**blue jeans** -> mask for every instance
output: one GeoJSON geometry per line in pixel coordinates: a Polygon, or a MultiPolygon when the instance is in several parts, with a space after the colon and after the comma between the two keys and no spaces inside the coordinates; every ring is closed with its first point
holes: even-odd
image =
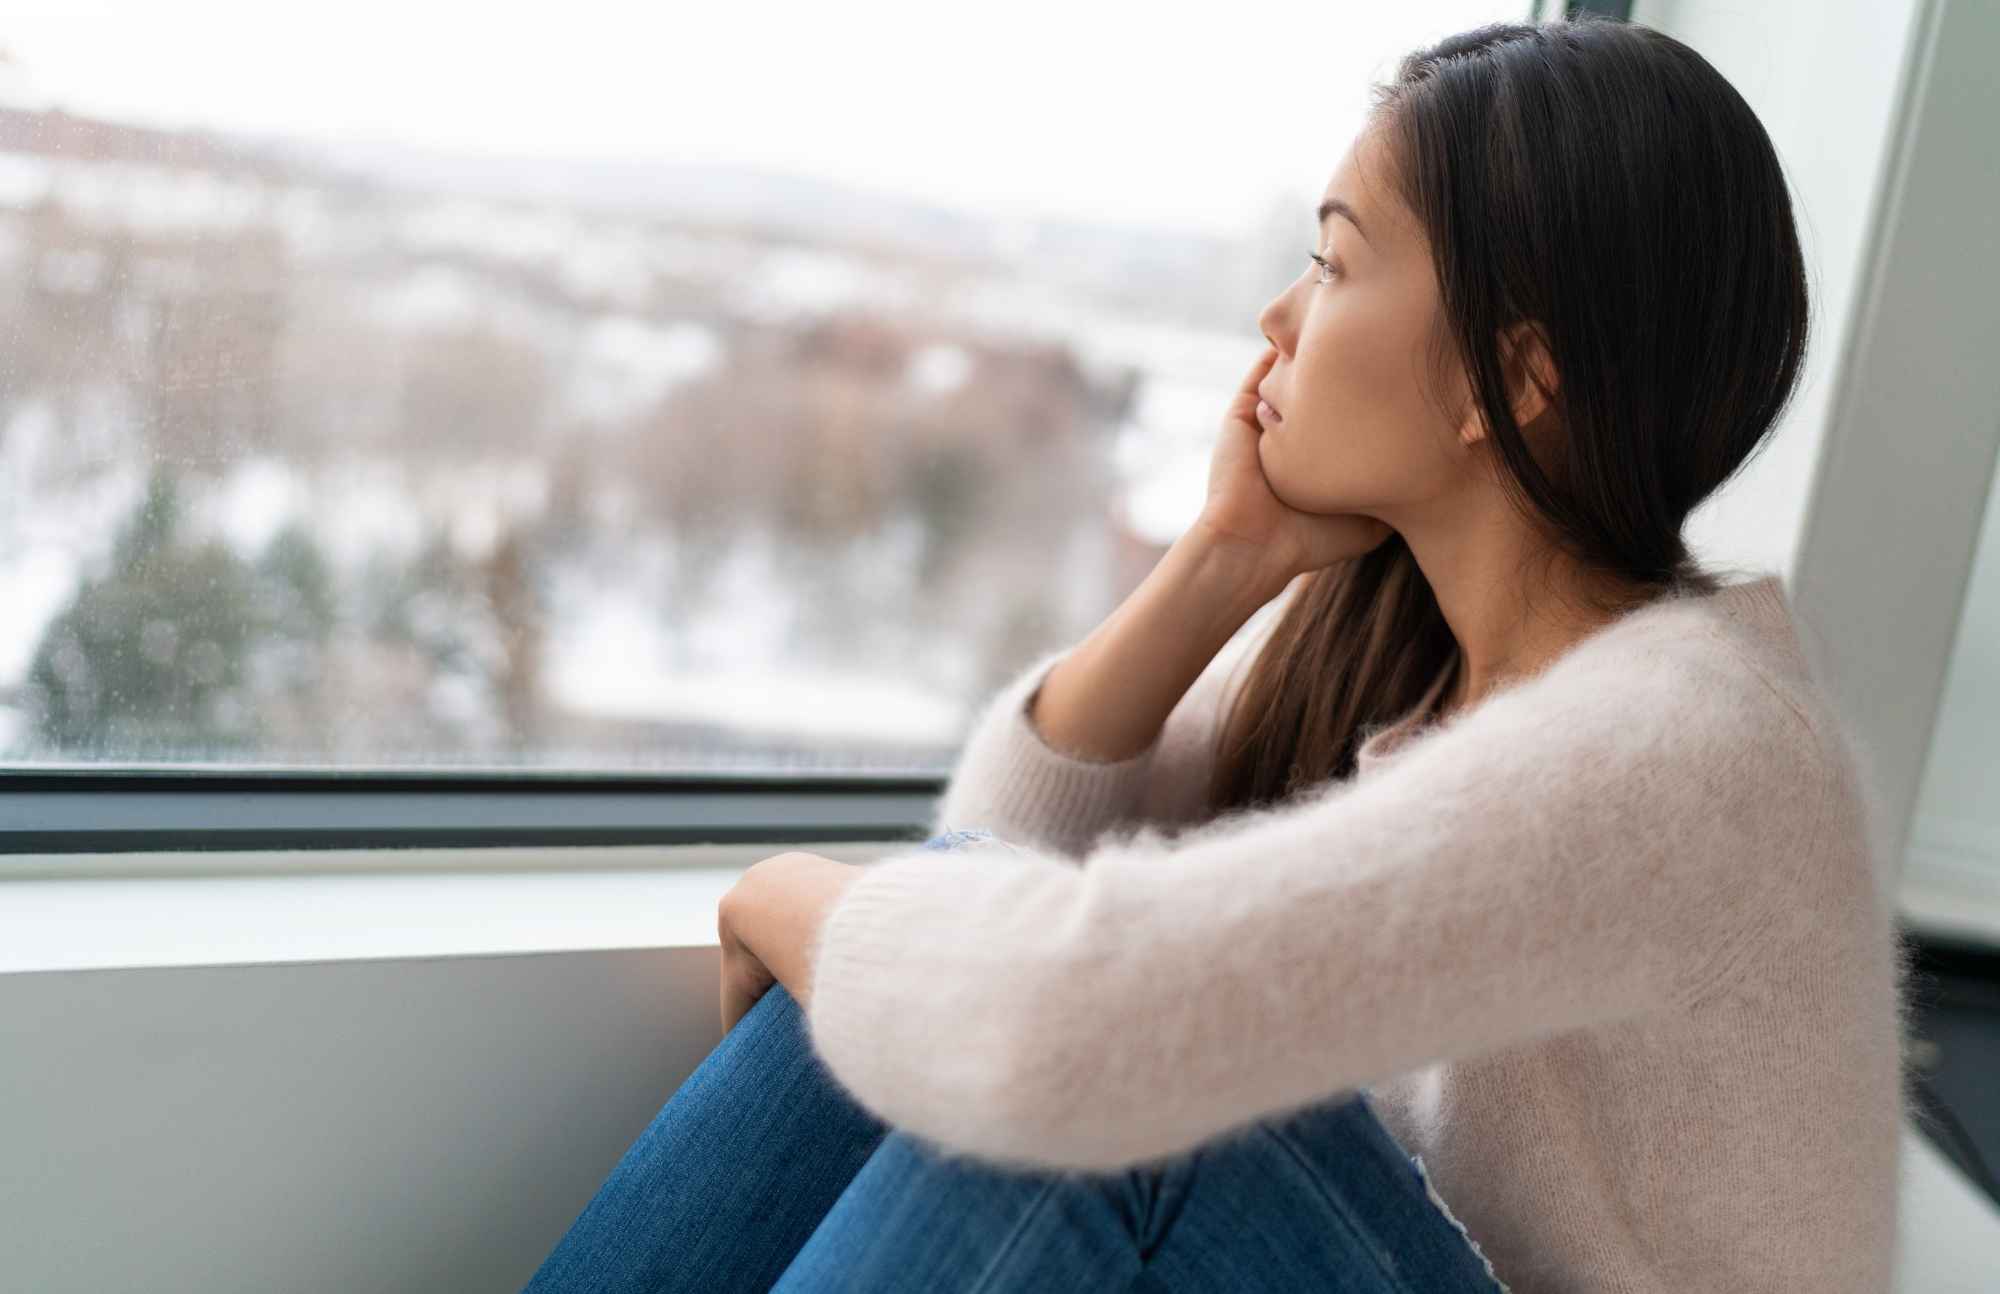
{"type": "MultiPolygon", "coordinates": [[[[1039,1291],[1344,1291],[1359,1294],[1495,1294],[1499,1286],[1458,1224],[1440,1209],[1417,1163],[1353,1091],[1142,1168],[1112,1173],[1005,1170],[975,1159],[944,1160],[927,1145],[878,1121],[840,1089],[813,1052],[802,1011],[781,983],[767,990],[678,1089],[614,1169],[527,1286],[525,1294],[861,1291],[873,1294],[1039,1291]]],[[[932,837],[925,848],[951,849],[992,835],[977,828],[932,837]]]]}

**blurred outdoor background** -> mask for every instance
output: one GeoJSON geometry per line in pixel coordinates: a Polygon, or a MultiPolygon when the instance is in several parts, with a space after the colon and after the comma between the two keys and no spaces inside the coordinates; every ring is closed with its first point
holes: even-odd
{"type": "Polygon", "coordinates": [[[278,17],[239,5],[94,5],[85,0],[0,23],[0,586],[0,758],[21,766],[77,762],[943,770],[982,698],[1039,650],[1081,637],[1126,595],[1197,512],[1222,404],[1262,346],[1257,312],[1307,266],[1315,199],[1361,121],[1367,85],[1416,44],[1526,6],[1441,0],[1406,6],[1251,5],[1183,30],[1154,7],[1029,7],[998,31],[974,10],[902,4],[651,13],[583,3],[508,22],[470,4],[278,17]]]}

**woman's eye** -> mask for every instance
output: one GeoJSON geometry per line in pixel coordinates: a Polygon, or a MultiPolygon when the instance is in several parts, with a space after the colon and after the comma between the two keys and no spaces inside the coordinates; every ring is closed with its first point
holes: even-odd
{"type": "Polygon", "coordinates": [[[1316,253],[1309,253],[1309,259],[1316,267],[1316,282],[1322,284],[1330,282],[1336,273],[1331,263],[1316,253]]]}

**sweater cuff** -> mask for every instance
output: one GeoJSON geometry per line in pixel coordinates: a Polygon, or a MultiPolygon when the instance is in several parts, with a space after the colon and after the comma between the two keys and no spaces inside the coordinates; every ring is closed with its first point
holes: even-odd
{"type": "Polygon", "coordinates": [[[904,951],[897,913],[908,908],[924,888],[937,880],[926,873],[951,854],[928,851],[893,854],[861,867],[860,877],[851,882],[822,920],[809,953],[811,988],[806,1014],[812,1046],[851,1097],[877,1092],[890,1041],[875,1036],[874,1020],[880,1020],[881,1000],[905,989],[921,992],[923,987],[908,985],[896,965],[904,951]]]}
{"type": "Polygon", "coordinates": [[[943,828],[982,825],[1009,839],[1073,855],[1082,853],[1099,834],[1131,816],[1143,793],[1158,737],[1145,749],[1115,762],[1087,759],[1053,748],[1033,723],[1030,712],[1047,677],[1071,649],[1042,657],[1002,692],[996,703],[997,742],[988,747],[974,738],[977,761],[954,780],[964,795],[948,797],[937,825],[943,828]]]}
{"type": "Polygon", "coordinates": [[[883,938],[884,930],[893,929],[893,917],[884,918],[896,907],[897,900],[925,882],[917,872],[951,851],[912,851],[890,855],[858,867],[859,875],[843,890],[818,927],[811,956],[813,997],[816,1008],[829,970],[837,980],[858,965],[866,974],[894,959],[893,941],[883,938]]]}

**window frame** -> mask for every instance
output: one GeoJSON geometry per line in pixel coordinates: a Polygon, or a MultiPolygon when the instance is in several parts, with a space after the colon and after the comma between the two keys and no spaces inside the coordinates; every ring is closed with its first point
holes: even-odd
{"type": "MultiPolygon", "coordinates": [[[[1880,827],[1891,887],[1905,873],[1915,804],[2000,453],[2000,365],[1967,361],[1968,346],[2000,329],[2000,265],[1954,253],[1980,244],[1985,210],[2000,203],[2000,176],[1960,165],[1983,78],[1979,24],[2000,25],[1963,0],[1917,0],[1881,183],[1872,197],[1861,283],[1851,317],[1838,321],[1841,358],[1788,583],[1793,602],[1840,646],[1835,698],[1866,749],[1882,791],[1880,827]],[[1905,454],[1880,426],[1927,427],[1925,454],[1905,454]]],[[[470,769],[412,770],[26,765],[0,769],[0,853],[660,844],[921,838],[946,774],[812,776],[470,769]]],[[[1587,9],[1629,19],[1630,0],[1532,0],[1531,14],[1587,9]]]]}
{"type": "Polygon", "coordinates": [[[1539,21],[1555,16],[1552,11],[1560,6],[1564,18],[1573,18],[1582,12],[1592,12],[1624,21],[1630,19],[1633,0],[1538,0],[1532,10],[1539,21]]]}
{"type": "Polygon", "coordinates": [[[940,774],[713,774],[570,770],[224,769],[128,766],[0,768],[0,854],[126,853],[164,851],[332,850],[473,847],[660,845],[922,840],[947,777],[940,774]]]}

